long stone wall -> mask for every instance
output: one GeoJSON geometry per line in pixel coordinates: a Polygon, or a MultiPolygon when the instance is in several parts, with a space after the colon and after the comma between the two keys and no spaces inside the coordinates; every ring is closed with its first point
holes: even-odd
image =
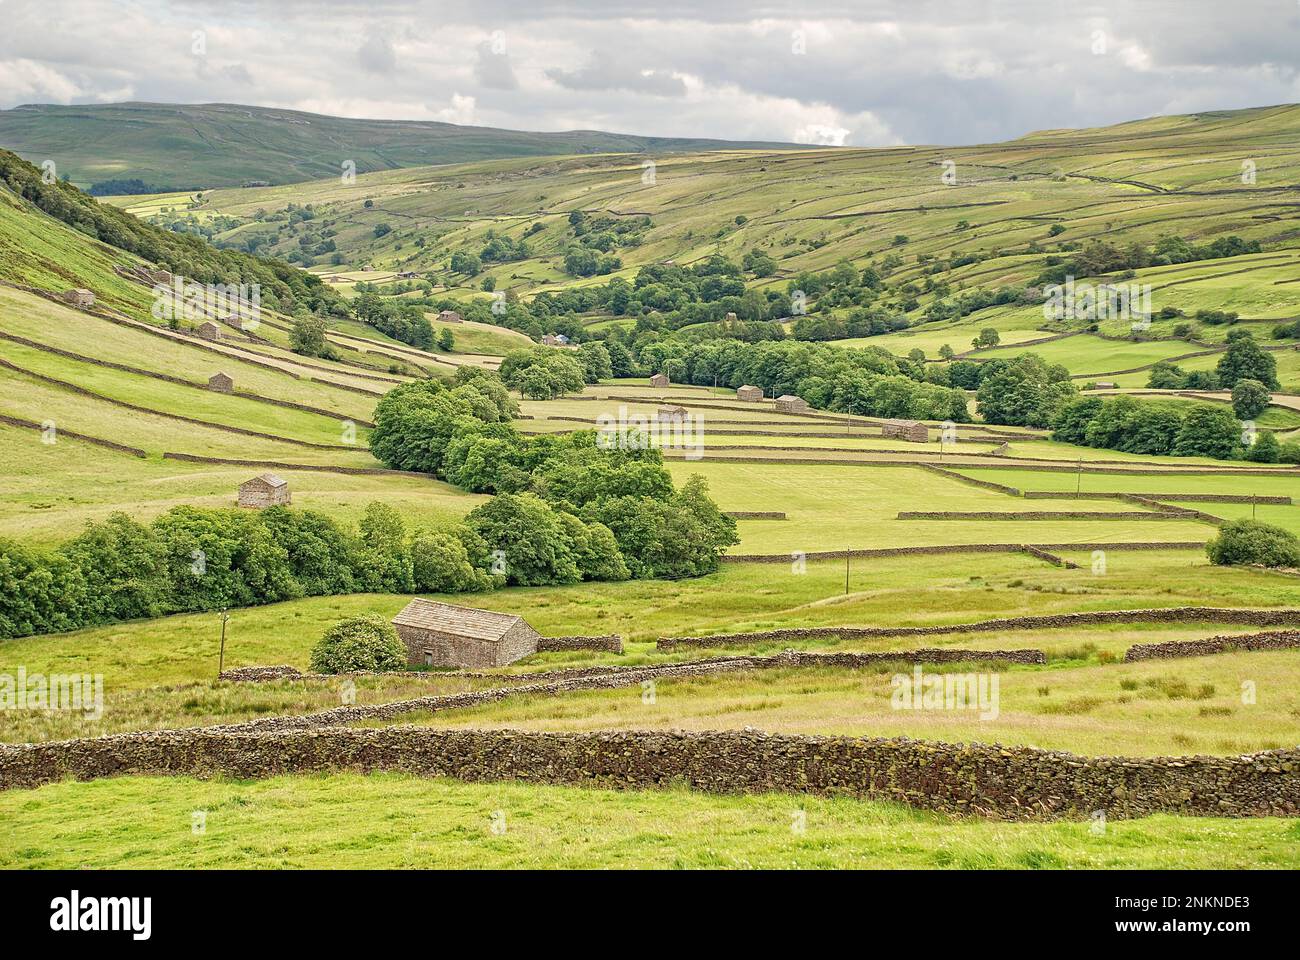
{"type": "MultiPolygon", "coordinates": [[[[55,438],[62,437],[71,438],[116,451],[126,453],[141,458],[146,458],[149,454],[144,450],[101,438],[56,427],[55,438]]],[[[42,424],[24,419],[0,414],[0,424],[32,429],[39,431],[45,430],[42,424]]]]}
{"type": "Polygon", "coordinates": [[[754,519],[783,520],[787,519],[787,513],[779,511],[724,511],[725,515],[734,519],[754,519]]]}
{"type": "MultiPolygon", "coordinates": [[[[799,555],[805,560],[819,560],[853,558],[882,558],[917,555],[934,555],[1025,552],[1037,556],[1046,551],[1109,550],[1204,550],[1205,544],[1201,541],[1141,541],[1137,542],[1047,543],[1033,545],[1010,543],[964,544],[803,552],[799,555]]],[[[790,563],[795,556],[792,552],[775,554],[724,554],[721,561],[735,563],[790,563]]]]}
{"type": "Polygon", "coordinates": [[[1129,661],[1190,657],[1237,651],[1261,651],[1300,648],[1300,631],[1275,631],[1241,636],[1219,636],[1187,641],[1172,641],[1150,644],[1137,644],[1127,649],[1124,660],[1129,661]]]}
{"type": "Polygon", "coordinates": [[[1171,501],[1225,503],[1257,503],[1263,505],[1290,505],[1294,502],[1290,496],[1256,496],[1236,494],[1097,492],[1025,491],[1021,494],[1026,499],[1099,500],[1124,500],[1132,498],[1140,498],[1156,501],[1171,501]]]}
{"type": "Polygon", "coordinates": [[[999,618],[965,623],[927,626],[825,627],[788,628],[693,637],[660,637],[656,644],[661,650],[679,647],[710,647],[778,641],[797,641],[826,638],[875,638],[1021,630],[1054,629],[1081,625],[1121,622],[1168,623],[1218,623],[1269,626],[1300,624],[1300,609],[1258,609],[1202,607],[1171,607],[999,618]]]}
{"type": "Polygon", "coordinates": [[[773,735],[749,731],[699,732],[626,731],[558,734],[504,730],[443,730],[415,727],[305,730],[261,734],[207,730],[155,731],[33,745],[0,746],[0,788],[29,788],[69,778],[84,780],[123,775],[178,775],[248,779],[329,771],[394,772],[475,782],[510,781],[633,789],[685,785],[700,791],[729,794],[779,791],[893,801],[931,810],[1012,820],[1082,819],[1102,810],[1110,820],[1164,813],[1200,816],[1294,816],[1300,813],[1300,749],[1277,750],[1236,757],[1088,757],[1027,747],[867,738],[773,735]]]}
{"type": "Polygon", "coordinates": [[[1098,521],[1113,520],[1138,521],[1157,521],[1187,519],[1200,520],[1204,516],[1198,511],[1171,510],[1158,512],[1116,511],[901,511],[896,515],[898,520],[981,521],[1053,521],[1076,520],[1098,521]]]}

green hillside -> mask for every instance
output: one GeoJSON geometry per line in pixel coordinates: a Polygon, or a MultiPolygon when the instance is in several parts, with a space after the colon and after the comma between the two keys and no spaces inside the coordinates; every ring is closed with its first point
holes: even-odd
{"type": "Polygon", "coordinates": [[[598,131],[526,132],[425,121],[366,120],[325,116],[297,111],[227,104],[118,103],[68,106],[37,103],[0,111],[0,144],[37,164],[54,159],[59,173],[83,188],[106,181],[139,179],[154,189],[201,189],[262,181],[279,184],[340,175],[344,161],[353,160],[357,172],[508,157],[566,154],[674,152],[781,146],[771,143],[639,136],[598,131]]]}

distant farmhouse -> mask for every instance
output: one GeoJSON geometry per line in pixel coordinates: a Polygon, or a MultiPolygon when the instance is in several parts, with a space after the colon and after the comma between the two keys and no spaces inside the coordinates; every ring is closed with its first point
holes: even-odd
{"type": "Polygon", "coordinates": [[[197,329],[199,337],[210,340],[217,340],[221,339],[221,330],[218,324],[209,320],[199,325],[197,329]]]}
{"type": "Polygon", "coordinates": [[[912,420],[896,420],[887,420],[882,426],[882,437],[900,439],[910,442],[917,442],[926,443],[929,439],[928,428],[922,423],[912,420]]]}
{"type": "Polygon", "coordinates": [[[793,395],[787,394],[780,397],[775,400],[775,410],[779,412],[794,413],[805,412],[809,410],[809,405],[803,398],[793,395]]]}
{"type": "Polygon", "coordinates": [[[666,374],[660,373],[656,373],[649,378],[649,385],[653,387],[667,387],[670,383],[669,378],[666,374]]]}
{"type": "Polygon", "coordinates": [[[688,417],[688,411],[683,407],[675,405],[663,406],[658,408],[656,414],[656,419],[660,422],[684,422],[688,417]]]}
{"type": "Polygon", "coordinates": [[[438,321],[445,323],[459,323],[463,322],[463,318],[458,312],[449,310],[442,310],[438,316],[438,321]]]}
{"type": "Polygon", "coordinates": [[[542,337],[541,341],[542,345],[549,346],[557,346],[561,347],[570,345],[570,340],[566,335],[560,334],[547,334],[542,337]]]}
{"type": "Polygon", "coordinates": [[[408,662],[412,665],[479,668],[504,666],[536,652],[540,635],[519,616],[459,606],[416,598],[412,601],[391,621],[408,650],[408,662]]]}
{"type": "Polygon", "coordinates": [[[88,289],[82,288],[68,289],[63,295],[63,299],[70,305],[80,309],[87,309],[94,306],[95,302],[95,296],[93,292],[88,289]]]}
{"type": "Polygon", "coordinates": [[[762,388],[752,385],[744,385],[737,389],[737,398],[744,401],[759,401],[763,399],[764,395],[762,388]]]}
{"type": "Polygon", "coordinates": [[[233,378],[223,372],[218,372],[208,379],[208,388],[214,391],[228,394],[233,392],[233,378]]]}
{"type": "Polygon", "coordinates": [[[239,484],[237,506],[259,509],[279,505],[290,505],[291,497],[287,481],[275,474],[265,473],[239,484]]]}

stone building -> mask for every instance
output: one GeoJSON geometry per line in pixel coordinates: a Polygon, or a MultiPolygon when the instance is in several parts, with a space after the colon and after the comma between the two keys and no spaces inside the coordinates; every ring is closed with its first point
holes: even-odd
{"type": "Polygon", "coordinates": [[[69,304],[80,309],[87,309],[94,306],[95,302],[95,296],[93,292],[84,288],[68,289],[63,295],[63,299],[69,304]]]}
{"type": "Polygon", "coordinates": [[[217,340],[221,339],[221,330],[218,324],[212,321],[205,321],[196,329],[200,338],[211,340],[217,340]]]}
{"type": "Polygon", "coordinates": [[[223,372],[218,372],[209,378],[208,384],[208,388],[213,391],[229,394],[233,392],[233,378],[223,372]]]}
{"type": "Polygon", "coordinates": [[[649,385],[653,387],[668,387],[670,383],[668,376],[662,373],[656,373],[649,378],[649,385]]]}
{"type": "Polygon", "coordinates": [[[893,419],[885,422],[882,426],[881,437],[899,439],[911,442],[929,442],[928,428],[924,424],[917,421],[893,419]]]}
{"type": "Polygon", "coordinates": [[[541,339],[541,343],[546,346],[561,347],[569,346],[570,342],[569,338],[565,335],[561,334],[546,334],[541,339]]]}
{"type": "Polygon", "coordinates": [[[237,506],[259,509],[277,505],[290,505],[291,497],[287,481],[275,474],[265,473],[239,484],[237,506]]]}
{"type": "Polygon", "coordinates": [[[759,401],[763,399],[764,395],[762,388],[752,385],[744,385],[737,389],[737,398],[744,401],[759,401]]]}
{"type": "Polygon", "coordinates": [[[1114,382],[1102,381],[1098,381],[1093,385],[1095,389],[1117,389],[1118,385],[1114,382]]]}
{"type": "Polygon", "coordinates": [[[417,598],[412,601],[391,621],[408,650],[408,662],[412,665],[473,668],[505,666],[537,651],[540,635],[519,616],[459,606],[417,598]]]}
{"type": "Polygon", "coordinates": [[[438,321],[445,323],[459,323],[463,322],[463,318],[458,312],[449,310],[443,310],[438,315],[438,321]]]}
{"type": "Polygon", "coordinates": [[[785,394],[775,400],[775,410],[779,412],[794,413],[807,412],[809,409],[809,405],[803,398],[793,395],[785,394]]]}
{"type": "Polygon", "coordinates": [[[660,406],[656,412],[656,419],[660,422],[684,422],[688,416],[688,412],[684,407],[675,405],[660,406]]]}

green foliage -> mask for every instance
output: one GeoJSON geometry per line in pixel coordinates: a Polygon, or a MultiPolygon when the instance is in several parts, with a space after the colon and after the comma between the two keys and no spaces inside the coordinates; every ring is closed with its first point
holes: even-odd
{"type": "Polygon", "coordinates": [[[313,648],[311,655],[311,669],[317,673],[334,674],[350,672],[401,670],[407,665],[407,652],[393,625],[379,616],[369,615],[341,621],[326,631],[313,648]]]}
{"type": "Polygon", "coordinates": [[[1265,431],[1258,434],[1254,442],[1245,450],[1245,459],[1252,462],[1265,463],[1279,463],[1282,452],[1282,446],[1272,431],[1265,431]]]}
{"type": "Polygon", "coordinates": [[[1234,389],[1239,381],[1247,379],[1257,381],[1269,389],[1278,390],[1280,386],[1277,376],[1277,366],[1275,358],[1265,351],[1249,335],[1232,340],[1216,366],[1216,375],[1219,383],[1223,389],[1234,389]]]}
{"type": "Polygon", "coordinates": [[[1046,427],[1051,425],[1064,406],[1076,393],[1067,369],[1059,365],[1049,365],[1035,354],[1023,354],[1006,361],[991,361],[999,365],[983,377],[977,392],[980,413],[987,422],[999,424],[1046,427]]]}
{"type": "Polygon", "coordinates": [[[531,350],[510,351],[504,358],[499,372],[502,380],[508,387],[519,390],[524,397],[535,400],[553,399],[562,395],[581,391],[587,382],[588,369],[581,358],[576,358],[567,352],[548,348],[535,348],[531,350]]]}
{"type": "Polygon", "coordinates": [[[1266,411],[1270,403],[1271,398],[1268,388],[1258,380],[1250,379],[1240,379],[1232,388],[1231,394],[1233,411],[1237,418],[1244,421],[1256,419],[1266,411]]]}
{"type": "Polygon", "coordinates": [[[1219,528],[1218,534],[1208,542],[1206,550],[1211,562],[1218,565],[1236,565],[1243,564],[1290,568],[1300,567],[1300,539],[1290,532],[1279,527],[1248,519],[1231,520],[1219,528]]]}
{"type": "Polygon", "coordinates": [[[331,350],[325,336],[326,326],[322,319],[313,315],[305,315],[294,319],[290,333],[290,345],[293,352],[310,357],[324,357],[330,354],[331,350]]]}

